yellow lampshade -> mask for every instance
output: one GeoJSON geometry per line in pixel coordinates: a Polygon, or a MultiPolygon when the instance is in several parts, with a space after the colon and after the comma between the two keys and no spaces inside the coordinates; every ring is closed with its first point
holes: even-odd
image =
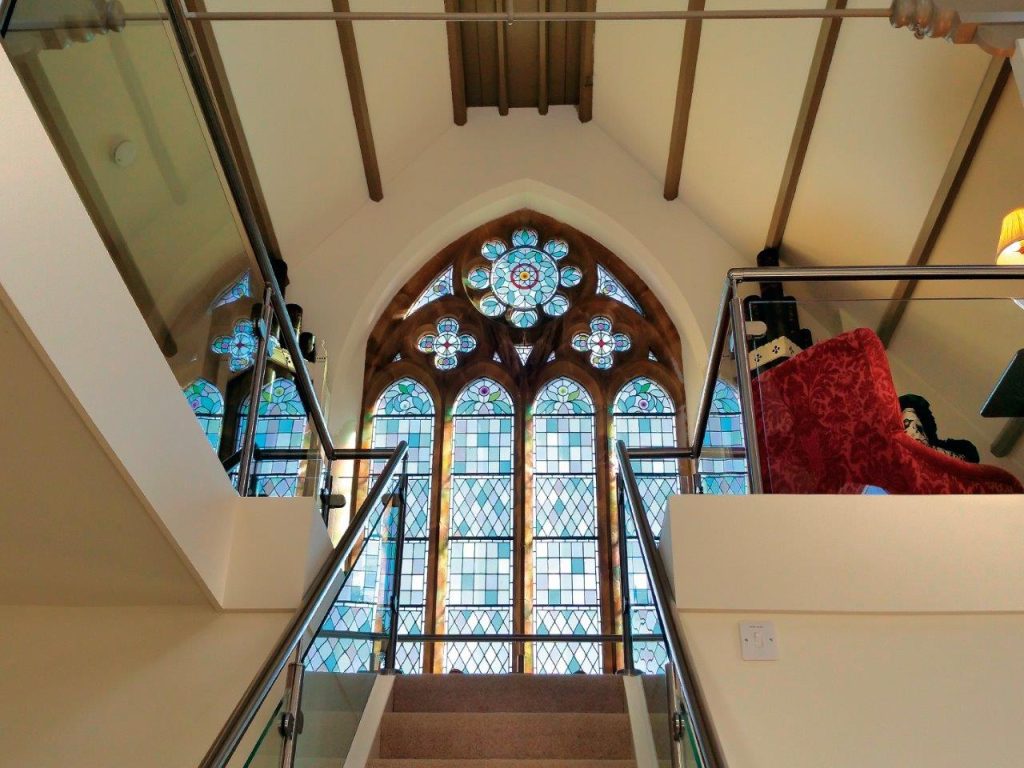
{"type": "Polygon", "coordinates": [[[1012,265],[1019,266],[1024,265],[1024,208],[1017,208],[1006,215],[1003,220],[997,253],[997,265],[1012,265]]]}

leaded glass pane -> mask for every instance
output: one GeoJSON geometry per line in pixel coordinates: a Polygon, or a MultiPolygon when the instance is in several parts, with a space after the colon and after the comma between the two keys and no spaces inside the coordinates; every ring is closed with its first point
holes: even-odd
{"type": "MultiPolygon", "coordinates": [[[[601,649],[599,643],[592,642],[548,643],[540,642],[534,644],[534,672],[542,674],[574,674],[579,672],[594,674],[601,672],[601,649]]],[[[542,608],[538,607],[534,610],[538,634],[596,635],[601,633],[599,608],[542,608]]]]}
{"type": "Polygon", "coordinates": [[[204,433],[215,451],[219,451],[223,423],[224,407],[224,399],[214,384],[204,379],[198,379],[183,389],[183,393],[204,433]]]}
{"type": "Polygon", "coordinates": [[[633,309],[638,313],[644,314],[639,304],[620,282],[607,269],[598,264],[597,269],[598,278],[597,293],[608,297],[626,305],[633,309]]]}
{"type": "Polygon", "coordinates": [[[536,540],[534,544],[535,552],[535,605],[598,605],[597,540],[536,540]]]}
{"type": "Polygon", "coordinates": [[[593,416],[562,416],[558,417],[535,417],[535,472],[542,474],[589,474],[595,471],[595,462],[593,427],[594,420],[593,416]]]}
{"type": "MultiPolygon", "coordinates": [[[[255,446],[261,449],[302,449],[306,443],[306,415],[297,387],[290,379],[278,378],[262,387],[256,427],[255,446]]],[[[298,479],[301,467],[301,459],[265,459],[255,462],[253,480],[256,496],[293,497],[298,489],[298,479]]],[[[239,408],[240,415],[235,448],[240,449],[246,430],[250,403],[246,398],[239,408]]]]}
{"type": "Polygon", "coordinates": [[[595,481],[592,476],[556,476],[537,477],[535,481],[536,506],[535,534],[544,537],[592,537],[597,535],[595,481]]]}
{"type": "MultiPolygon", "coordinates": [[[[741,411],[738,394],[735,388],[721,380],[716,383],[710,415],[703,445],[707,448],[744,448],[741,411]]],[[[748,494],[747,464],[745,459],[701,458],[698,468],[701,491],[708,494],[723,495],[748,494]]]]}
{"type": "MultiPolygon", "coordinates": [[[[467,384],[454,403],[448,556],[448,579],[445,616],[447,634],[493,635],[511,633],[513,504],[513,410],[511,397],[503,387],[492,379],[481,378],[467,384]]],[[[445,644],[443,663],[445,670],[458,669],[467,673],[508,672],[511,664],[511,647],[509,643],[454,642],[445,644]]]]}
{"type": "Polygon", "coordinates": [[[433,280],[410,307],[405,316],[407,317],[422,307],[443,297],[453,295],[453,266],[450,265],[433,280]]]}

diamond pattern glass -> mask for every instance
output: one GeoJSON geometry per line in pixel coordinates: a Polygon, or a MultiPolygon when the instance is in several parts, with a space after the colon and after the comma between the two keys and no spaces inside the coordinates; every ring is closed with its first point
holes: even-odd
{"type": "Polygon", "coordinates": [[[454,537],[474,537],[507,538],[512,537],[512,476],[492,477],[472,477],[454,476],[452,480],[452,493],[450,535],[454,537]]]}
{"type": "Polygon", "coordinates": [[[597,535],[596,503],[594,478],[586,476],[556,476],[537,477],[535,481],[536,507],[535,531],[538,537],[593,537],[597,535]]]}
{"type": "MultiPolygon", "coordinates": [[[[291,380],[280,378],[268,383],[262,388],[256,426],[255,446],[262,449],[302,449],[306,442],[306,414],[297,388],[291,380]]],[[[297,493],[299,476],[302,464],[301,460],[266,459],[255,462],[253,477],[256,496],[292,497],[297,493]]],[[[240,449],[245,434],[249,410],[249,402],[247,397],[239,407],[239,421],[235,449],[240,449]]]]}

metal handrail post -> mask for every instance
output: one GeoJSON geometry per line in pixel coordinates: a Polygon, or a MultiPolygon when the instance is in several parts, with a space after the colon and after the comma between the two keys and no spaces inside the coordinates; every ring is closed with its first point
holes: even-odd
{"type": "Polygon", "coordinates": [[[266,373],[272,310],[270,303],[272,289],[268,284],[264,290],[262,307],[257,330],[259,337],[256,355],[252,369],[252,379],[250,388],[248,416],[240,452],[238,479],[238,492],[240,496],[250,496],[256,432],[264,378],[266,373]]]}
{"type": "Polygon", "coordinates": [[[199,768],[224,768],[227,764],[288,661],[293,652],[298,652],[301,657],[303,651],[302,640],[326,601],[334,599],[337,580],[345,573],[345,565],[357,542],[361,540],[363,529],[372,510],[381,502],[384,492],[407,453],[409,445],[403,440],[395,448],[390,458],[337,545],[304,597],[302,603],[227,720],[205,756],[199,764],[199,768]]]}
{"type": "Polygon", "coordinates": [[[404,459],[399,487],[397,508],[398,512],[398,519],[396,525],[395,562],[392,575],[390,603],[390,621],[388,642],[383,670],[384,674],[396,674],[397,639],[399,631],[402,566],[404,547],[407,500],[408,466],[408,456],[404,459]]]}
{"type": "Polygon", "coordinates": [[[742,426],[747,457],[747,466],[751,494],[763,494],[763,483],[753,403],[753,388],[752,377],[747,358],[746,335],[746,325],[742,300],[734,290],[730,306],[734,342],[742,421],[742,426]]]}
{"type": "Polygon", "coordinates": [[[623,673],[627,675],[636,675],[634,658],[631,615],[631,601],[629,581],[625,497],[621,472],[616,474],[616,496],[619,536],[618,541],[618,550],[620,565],[620,587],[622,610],[622,625],[623,673]]]}
{"type": "Polygon", "coordinates": [[[292,768],[295,764],[295,756],[298,737],[302,730],[302,717],[301,710],[302,690],[305,671],[300,652],[296,649],[293,662],[289,665],[288,672],[289,676],[285,711],[281,715],[279,730],[283,738],[281,761],[281,768],[292,768]]]}
{"type": "Polygon", "coordinates": [[[708,366],[703,383],[694,426],[694,431],[690,444],[692,448],[694,461],[699,460],[719,374],[721,360],[724,352],[729,325],[729,308],[734,288],[731,280],[727,280],[722,295],[709,354],[708,366]]]}
{"type": "Polygon", "coordinates": [[[694,750],[703,768],[722,768],[726,765],[719,745],[705,715],[704,707],[699,697],[695,679],[686,654],[678,616],[671,596],[671,582],[661,558],[647,517],[625,443],[620,440],[616,445],[618,461],[625,483],[625,489],[647,574],[655,599],[655,606],[664,634],[669,657],[675,667],[680,686],[680,696],[692,727],[694,750]]]}

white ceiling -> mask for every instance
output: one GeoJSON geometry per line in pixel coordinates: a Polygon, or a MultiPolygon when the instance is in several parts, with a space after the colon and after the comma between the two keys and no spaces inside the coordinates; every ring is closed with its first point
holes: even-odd
{"type": "Polygon", "coordinates": [[[0,303],[0,360],[19,375],[5,377],[6,394],[0,407],[3,439],[0,443],[0,466],[4,466],[4,482],[0,505],[0,605],[99,605],[208,604],[204,593],[121,474],[6,309],[0,303]]]}

